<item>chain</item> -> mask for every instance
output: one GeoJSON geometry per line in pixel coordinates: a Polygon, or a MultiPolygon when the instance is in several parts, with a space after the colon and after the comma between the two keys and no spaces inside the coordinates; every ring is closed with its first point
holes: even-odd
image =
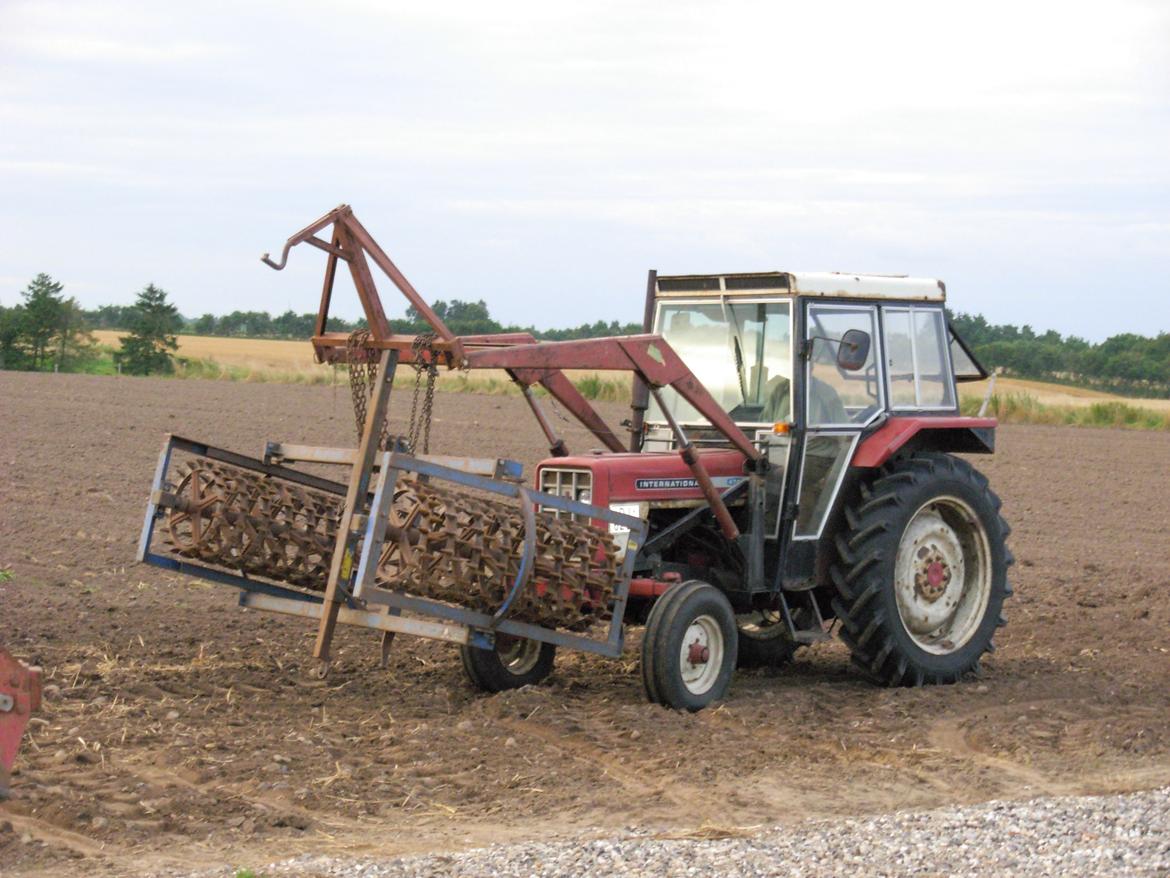
{"type": "MultiPolygon", "coordinates": [[[[360,329],[352,332],[347,341],[347,357],[350,387],[358,440],[360,444],[366,420],[368,407],[376,381],[378,366],[377,360],[371,357],[368,345],[370,334],[368,330],[360,329]]],[[[387,419],[384,420],[380,430],[379,447],[386,450],[391,446],[387,419]]]]}
{"type": "Polygon", "coordinates": [[[438,371],[438,352],[434,346],[436,334],[427,332],[416,337],[412,343],[413,365],[415,372],[415,383],[413,392],[407,444],[412,454],[419,453],[419,440],[422,440],[421,453],[428,454],[433,411],[434,392],[438,371]],[[421,418],[419,416],[419,394],[423,395],[421,418]],[[425,392],[423,389],[425,373],[425,392]]]}

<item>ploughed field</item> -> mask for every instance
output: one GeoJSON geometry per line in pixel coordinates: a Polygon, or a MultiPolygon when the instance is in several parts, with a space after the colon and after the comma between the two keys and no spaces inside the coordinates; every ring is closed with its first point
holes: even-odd
{"type": "MultiPolygon", "coordinates": [[[[0,584],[0,643],[45,670],[45,705],[22,749],[10,802],[0,804],[0,869],[6,874],[115,874],[263,863],[301,853],[372,855],[455,849],[498,841],[571,837],[638,827],[668,834],[714,834],[813,816],[854,815],[986,800],[1141,789],[1170,784],[1170,437],[1163,433],[1015,426],[1001,428],[997,456],[974,459],[1003,498],[1017,561],[1005,627],[979,678],[949,687],[885,690],[863,681],[836,640],[801,652],[790,667],[738,674],[726,704],[692,716],[646,704],[637,670],[637,628],[621,661],[563,652],[547,685],[488,697],[466,684],[454,647],[399,637],[388,670],[379,670],[376,633],[342,629],[334,671],[326,682],[307,682],[312,623],[237,609],[235,590],[136,565],[132,560],[162,434],[170,431],[255,455],[266,439],[352,445],[355,435],[347,388],[0,373],[0,566],[13,576],[0,584]]],[[[544,454],[542,437],[521,400],[512,397],[439,394],[431,448],[455,454],[515,457],[530,469],[544,454]]],[[[399,390],[391,414],[401,429],[410,395],[399,390]]],[[[582,431],[563,425],[571,449],[593,446],[582,431]]],[[[611,424],[625,415],[619,406],[605,405],[611,424]]]]}

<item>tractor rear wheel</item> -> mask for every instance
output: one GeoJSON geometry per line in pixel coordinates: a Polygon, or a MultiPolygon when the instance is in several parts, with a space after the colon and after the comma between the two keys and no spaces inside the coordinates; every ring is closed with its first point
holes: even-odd
{"type": "Polygon", "coordinates": [[[1006,572],[1013,560],[1004,542],[1011,530],[999,514],[1001,505],[985,477],[963,460],[945,454],[925,453],[900,458],[883,467],[872,481],[861,486],[859,499],[845,510],[845,526],[836,539],[837,561],[831,572],[837,595],[832,606],[841,623],[840,635],[852,652],[853,659],[873,680],[890,686],[954,682],[977,667],[982,654],[993,650],[992,636],[1003,623],[1002,603],[1011,593],[1006,572]]]}
{"type": "Polygon", "coordinates": [[[680,710],[697,711],[726,696],[735,669],[738,637],[734,612],[724,593],[706,583],[693,580],[673,586],[657,600],[650,614],[643,636],[641,665],[644,687],[649,701],[680,710]]]}
{"type": "Polygon", "coordinates": [[[504,635],[497,635],[494,649],[483,649],[467,645],[460,646],[462,663],[466,675],[473,685],[485,692],[495,693],[537,683],[545,679],[552,671],[556,649],[555,645],[529,639],[504,635]]]}

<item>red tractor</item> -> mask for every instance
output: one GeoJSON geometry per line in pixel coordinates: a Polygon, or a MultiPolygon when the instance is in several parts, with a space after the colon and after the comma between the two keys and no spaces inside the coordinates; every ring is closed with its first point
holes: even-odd
{"type": "Polygon", "coordinates": [[[279,269],[293,246],[305,242],[330,254],[314,346],[321,361],[343,363],[374,386],[358,385],[358,450],[269,444],[262,462],[172,436],[161,459],[140,548],[143,560],[241,587],[243,604],[318,619],[317,657],[328,670],[329,642],[336,622],[381,629],[386,649],[396,632],[458,642],[470,681],[489,692],[538,682],[550,673],[558,645],[613,656],[622,653],[625,623],[643,623],[641,674],[650,701],[693,711],[725,696],[736,667],[780,664],[800,647],[829,637],[834,624],[865,674],[884,685],[950,684],[975,668],[992,643],[1008,588],[1008,529],[987,479],[957,454],[993,452],[996,420],[960,415],[956,381],[985,379],[986,373],[947,323],[942,282],[905,277],[789,272],[649,277],[643,335],[545,344],[525,334],[453,336],[344,205],[289,239],[279,269]],[[534,489],[522,486],[518,466],[506,460],[459,460],[431,455],[416,404],[425,377],[427,414],[436,368],[502,368],[521,386],[553,454],[537,467],[534,489]],[[633,372],[632,413],[621,440],[563,374],[567,368],[633,372]],[[435,331],[425,338],[394,335],[382,309],[368,261],[382,269],[435,331]],[[326,331],[334,273],[345,262],[365,310],[369,331],[356,337],[326,331]],[[418,373],[410,439],[386,434],[385,411],[394,369],[405,362],[418,373]],[[539,384],[591,431],[603,448],[571,455],[531,390],[539,384]],[[300,460],[350,466],[348,485],[322,481],[290,466],[300,460]],[[178,450],[200,456],[180,482],[167,481],[170,455],[178,450]],[[152,550],[154,522],[167,521],[167,552],[152,550]],[[607,638],[587,636],[608,620],[607,638]],[[330,241],[316,234],[332,224],[330,241]]]}
{"type": "Polygon", "coordinates": [[[888,685],[949,683],[975,668],[1000,624],[1011,556],[1004,544],[1009,530],[986,478],[953,452],[992,453],[996,421],[959,415],[956,381],[988,377],[945,320],[943,283],[909,277],[776,273],[651,277],[646,328],[667,341],[761,454],[754,459],[728,443],[676,390],[637,387],[630,452],[554,458],[540,463],[536,480],[543,491],[558,491],[568,483],[592,501],[648,520],[650,533],[638,552],[626,619],[644,621],[642,675],[650,700],[694,710],[725,694],[735,667],[781,664],[802,645],[825,639],[834,619],[857,664],[873,680],[888,685]],[[702,489],[676,451],[689,445],[702,460],[731,520],[711,514],[702,489]]]}

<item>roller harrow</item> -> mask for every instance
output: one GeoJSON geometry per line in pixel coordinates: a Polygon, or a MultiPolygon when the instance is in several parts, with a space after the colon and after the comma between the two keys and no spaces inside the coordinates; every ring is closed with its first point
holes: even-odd
{"type": "MultiPolygon", "coordinates": [[[[197,455],[184,463],[180,480],[168,501],[164,539],[175,555],[324,593],[343,503],[339,495],[197,455]]],[[[502,604],[520,573],[526,534],[524,516],[515,504],[432,482],[410,473],[397,481],[375,576],[376,585],[489,613],[502,604]]],[[[618,577],[616,550],[607,534],[589,524],[543,512],[534,515],[536,530],[534,564],[529,580],[513,600],[512,618],[578,632],[607,617],[618,577]]]]}

